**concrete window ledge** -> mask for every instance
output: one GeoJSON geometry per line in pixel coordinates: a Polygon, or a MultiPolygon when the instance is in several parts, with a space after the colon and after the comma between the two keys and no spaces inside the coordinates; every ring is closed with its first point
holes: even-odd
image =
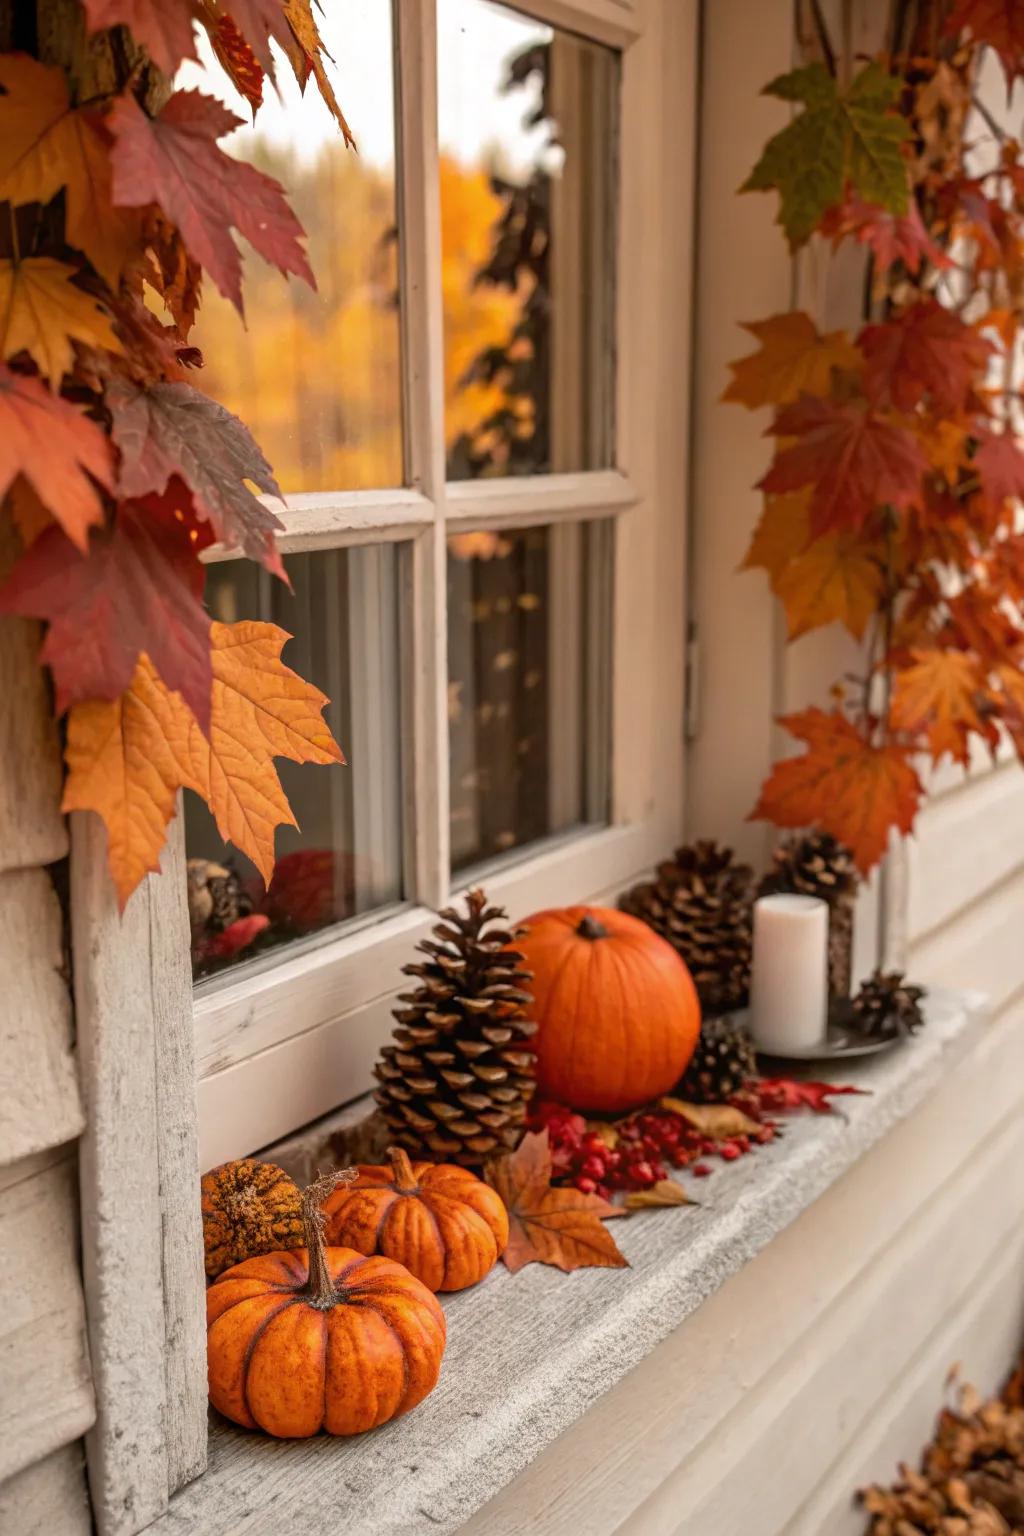
{"type": "Polygon", "coordinates": [[[500,1266],[478,1288],[446,1300],[450,1340],[438,1388],[418,1410],[392,1425],[353,1441],[276,1442],[211,1421],[209,1470],[150,1528],[162,1536],[311,1536],[415,1536],[463,1531],[466,1536],[598,1536],[616,1531],[638,1536],[813,1536],[863,1531],[863,1519],[849,1512],[850,1489],[916,1452],[940,1398],[946,1368],[963,1352],[996,1373],[1011,1359],[1024,1301],[1024,1125],[1024,1033],[1016,1019],[989,1029],[979,995],[932,994],[927,1027],[913,1042],[829,1075],[871,1090],[837,1100],[838,1114],[792,1118],[782,1139],[692,1185],[702,1205],[637,1215],[614,1226],[631,1270],[562,1273],[534,1264],[512,1277],[500,1266]]]}

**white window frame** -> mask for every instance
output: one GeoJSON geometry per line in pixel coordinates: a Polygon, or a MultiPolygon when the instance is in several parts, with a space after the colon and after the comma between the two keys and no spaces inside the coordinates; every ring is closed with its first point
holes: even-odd
{"type": "Polygon", "coordinates": [[[399,0],[396,10],[405,407],[410,489],[289,497],[280,544],[286,552],[398,541],[409,548],[402,616],[420,638],[405,705],[407,863],[415,900],[320,942],[285,951],[278,963],[193,994],[189,974],[182,815],[172,824],[159,876],[145,880],[119,917],[108,875],[103,826],[86,812],[72,817],[72,937],[79,1057],[88,1117],[81,1162],[84,1268],[99,1417],[89,1439],[90,1482],[100,1536],[134,1536],[162,1512],[171,1493],[203,1469],[206,1423],[202,1250],[196,1183],[199,1168],[258,1147],[361,1093],[371,1083],[371,1066],[391,1027],[390,1008],[402,964],[449,897],[446,642],[446,535],[452,526],[506,528],[605,518],[614,525],[610,825],[548,840],[493,871],[488,892],[517,918],[540,906],[613,897],[673,845],[683,821],[686,534],[698,0],[518,0],[524,13],[622,49],[616,285],[616,470],[479,483],[445,484],[434,0],[399,0]]]}
{"type": "MultiPolygon", "coordinates": [[[[389,1005],[403,962],[430,925],[433,912],[467,883],[449,879],[445,534],[461,527],[503,529],[595,519],[614,519],[610,825],[549,839],[510,857],[488,873],[487,891],[516,917],[544,906],[617,891],[670,847],[681,826],[683,759],[681,718],[685,405],[677,418],[676,475],[666,479],[652,399],[664,350],[665,303],[645,259],[652,221],[668,212],[650,207],[658,184],[640,136],[650,132],[641,76],[648,70],[639,47],[649,6],[602,0],[523,0],[520,10],[623,50],[616,290],[616,437],[614,470],[446,483],[434,0],[396,6],[399,209],[405,428],[409,490],[289,496],[280,547],[295,553],[392,539],[410,549],[411,591],[402,595],[414,641],[402,734],[409,764],[403,808],[411,900],[234,977],[229,973],[201,986],[195,1005],[202,1159],[206,1166],[267,1144],[371,1087],[371,1065],[389,1028],[389,1005]],[[668,603],[650,604],[651,583],[675,588],[668,603]]],[[[682,309],[687,285],[673,282],[682,309]]],[[[677,163],[681,181],[688,174],[682,154],[677,163]]],[[[669,314],[683,332],[685,313],[669,314]]]]}

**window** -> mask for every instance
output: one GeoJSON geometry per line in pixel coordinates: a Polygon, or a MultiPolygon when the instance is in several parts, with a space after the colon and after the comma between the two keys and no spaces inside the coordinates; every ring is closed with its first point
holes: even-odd
{"type": "Polygon", "coordinates": [[[664,225],[683,216],[655,200],[652,155],[676,155],[649,116],[657,44],[644,38],[646,94],[635,62],[640,27],[630,0],[539,0],[514,8],[484,0],[348,0],[343,18],[324,8],[325,39],[337,62],[337,90],[362,152],[347,152],[318,100],[300,97],[282,71],[282,96],[227,145],[282,174],[309,232],[317,295],[259,269],[249,278],[246,325],[208,295],[198,342],[209,358],[203,382],[253,427],[287,494],[280,542],[294,592],[245,563],[211,552],[209,602],[217,617],[269,617],[293,635],[283,657],[330,696],[329,719],[348,760],[343,768],[282,767],[298,827],[279,830],[277,868],[267,891],[194,800],[186,806],[203,1165],[255,1149],[365,1091],[404,965],[449,895],[479,879],[516,919],[543,905],[614,894],[670,847],[681,822],[685,389],[663,394],[668,355],[685,381],[686,284],[645,265],[664,225]],[[237,948],[224,936],[236,917],[256,915],[237,948]],[[679,428],[665,430],[666,406],[675,401],[679,428]]]}

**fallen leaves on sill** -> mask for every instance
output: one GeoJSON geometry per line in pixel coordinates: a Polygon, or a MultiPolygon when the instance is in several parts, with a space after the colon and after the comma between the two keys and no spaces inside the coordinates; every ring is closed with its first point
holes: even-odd
{"type": "Polygon", "coordinates": [[[835,1108],[829,1101],[833,1096],[854,1094],[861,1095],[870,1092],[851,1085],[833,1085],[823,1082],[798,1080],[786,1078],[762,1078],[757,1081],[753,1091],[761,1108],[770,1113],[791,1113],[802,1108],[807,1108],[818,1114],[835,1113],[835,1108]]]}
{"type": "Polygon", "coordinates": [[[761,1130],[761,1125],[740,1109],[730,1104],[691,1104],[670,1096],[660,1099],[660,1107],[673,1113],[678,1114],[705,1136],[716,1141],[725,1140],[740,1136],[756,1136],[761,1130]]]}
{"type": "Polygon", "coordinates": [[[659,1181],[649,1188],[628,1193],[620,1209],[630,1212],[646,1209],[698,1204],[688,1196],[682,1185],[674,1180],[667,1178],[659,1181]]]}
{"type": "Polygon", "coordinates": [[[552,1162],[547,1132],[527,1132],[516,1151],[486,1164],[485,1179],[500,1195],[508,1210],[510,1230],[509,1242],[502,1257],[507,1268],[514,1273],[531,1262],[540,1262],[568,1271],[583,1267],[628,1267],[628,1263],[601,1220],[620,1213],[607,1201],[571,1188],[551,1188],[552,1162]]]}
{"type": "Polygon", "coordinates": [[[963,1389],[957,1409],[944,1408],[940,1414],[933,1439],[925,1451],[919,1471],[901,1464],[898,1478],[889,1488],[876,1485],[860,1491],[859,1498],[870,1518],[869,1536],[914,1536],[918,1533],[935,1533],[939,1536],[1017,1536],[1024,1528],[1024,1409],[1021,1405],[1020,1366],[999,1397],[985,1402],[971,1386],[963,1389]]]}

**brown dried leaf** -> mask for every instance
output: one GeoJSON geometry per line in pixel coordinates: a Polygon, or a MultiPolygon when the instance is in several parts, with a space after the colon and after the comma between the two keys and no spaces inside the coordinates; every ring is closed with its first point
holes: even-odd
{"type": "Polygon", "coordinates": [[[486,1164],[485,1180],[498,1192],[508,1209],[510,1229],[509,1242],[501,1258],[513,1274],[530,1262],[541,1262],[569,1271],[582,1267],[628,1267],[628,1263],[601,1222],[603,1217],[617,1214],[615,1207],[596,1196],[568,1188],[553,1189],[550,1184],[552,1165],[547,1131],[526,1134],[515,1152],[486,1164]]]}
{"type": "Polygon", "coordinates": [[[736,1107],[724,1104],[699,1105],[687,1103],[672,1097],[665,1097],[660,1100],[661,1107],[684,1118],[704,1135],[716,1140],[723,1140],[738,1136],[759,1134],[761,1127],[756,1122],[736,1107]]]}
{"type": "Polygon", "coordinates": [[[629,1211],[697,1204],[686,1192],[682,1185],[667,1177],[646,1189],[634,1191],[627,1195],[624,1202],[624,1208],[629,1211]]]}

